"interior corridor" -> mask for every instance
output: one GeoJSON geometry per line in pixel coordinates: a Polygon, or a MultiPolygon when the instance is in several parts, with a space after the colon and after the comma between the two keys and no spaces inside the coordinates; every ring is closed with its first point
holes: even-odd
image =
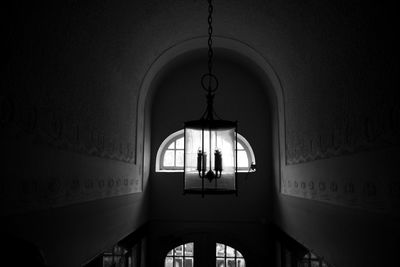
{"type": "Polygon", "coordinates": [[[398,169],[400,137],[400,100],[396,84],[398,76],[396,25],[396,9],[393,5],[350,1],[256,1],[213,0],[213,72],[218,78],[219,86],[213,101],[217,116],[237,123],[238,146],[235,150],[239,164],[236,183],[238,194],[184,194],[184,122],[201,119],[207,103],[201,80],[208,67],[207,1],[102,1],[63,0],[26,3],[15,1],[6,6],[2,17],[4,53],[2,87],[0,94],[0,126],[3,161],[0,182],[2,266],[93,267],[365,267],[396,266],[400,235],[400,184],[398,169]]]}

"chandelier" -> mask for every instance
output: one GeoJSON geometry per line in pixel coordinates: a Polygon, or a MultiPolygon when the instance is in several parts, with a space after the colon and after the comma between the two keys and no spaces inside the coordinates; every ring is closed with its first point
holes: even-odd
{"type": "Polygon", "coordinates": [[[213,30],[212,25],[212,18],[213,6],[210,0],[208,2],[208,72],[201,76],[201,86],[207,92],[206,97],[207,108],[200,119],[186,122],[184,124],[184,193],[189,193],[200,194],[204,197],[205,194],[237,194],[237,122],[219,119],[214,110],[213,103],[215,93],[219,85],[217,77],[212,73],[213,63],[212,34],[213,30]]]}

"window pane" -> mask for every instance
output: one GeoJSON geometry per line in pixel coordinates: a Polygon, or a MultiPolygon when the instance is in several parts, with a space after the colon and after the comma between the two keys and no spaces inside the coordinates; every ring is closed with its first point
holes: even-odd
{"type": "Polygon", "coordinates": [[[237,257],[243,258],[243,256],[240,252],[236,250],[236,253],[237,257]]]}
{"type": "Polygon", "coordinates": [[[216,263],[216,267],[225,267],[225,263],[224,258],[217,258],[216,263]]]}
{"type": "Polygon", "coordinates": [[[319,261],[312,261],[311,263],[311,267],[320,267],[319,261]]]}
{"type": "Polygon", "coordinates": [[[174,166],[174,151],[172,150],[167,150],[164,155],[164,159],[163,166],[170,167],[174,166]]]}
{"type": "Polygon", "coordinates": [[[179,257],[178,257],[174,259],[175,263],[175,267],[184,267],[183,264],[183,258],[179,257]]]}
{"type": "Polygon", "coordinates": [[[183,167],[184,163],[184,151],[182,150],[176,150],[176,165],[174,166],[179,167],[183,167]]]}
{"type": "Polygon", "coordinates": [[[175,256],[183,256],[183,246],[181,245],[175,248],[175,256]]]}
{"type": "Polygon", "coordinates": [[[245,267],[246,265],[245,264],[245,260],[243,259],[237,259],[237,266],[235,267],[245,267]]]}
{"type": "Polygon", "coordinates": [[[168,147],[167,149],[175,149],[175,142],[172,142],[168,147]]]}
{"type": "Polygon", "coordinates": [[[193,256],[193,243],[188,243],[186,244],[185,245],[185,256],[193,256]]]}
{"type": "Polygon", "coordinates": [[[180,138],[176,140],[176,147],[174,148],[179,149],[184,149],[184,138],[180,138]]]}
{"type": "Polygon", "coordinates": [[[173,267],[173,258],[171,257],[166,257],[165,262],[165,267],[173,267]]]}
{"type": "Polygon", "coordinates": [[[173,254],[173,250],[170,250],[167,255],[170,256],[174,255],[173,254]]]}
{"type": "Polygon", "coordinates": [[[238,168],[242,168],[249,167],[249,164],[247,155],[246,151],[237,151],[238,161],[237,160],[238,166],[238,168]]]}
{"type": "Polygon", "coordinates": [[[245,148],[240,144],[242,143],[237,142],[237,148],[238,150],[242,150],[245,148]]]}
{"type": "Polygon", "coordinates": [[[226,266],[229,267],[236,267],[235,260],[236,259],[227,259],[226,262],[226,266]]]}
{"type": "Polygon", "coordinates": [[[193,258],[191,257],[186,257],[184,260],[185,266],[183,267],[193,267],[193,258]]]}
{"type": "Polygon", "coordinates": [[[230,257],[235,257],[235,251],[232,247],[228,246],[226,246],[226,253],[227,255],[225,256],[230,257]]]}
{"type": "Polygon", "coordinates": [[[217,243],[216,246],[216,256],[224,257],[225,255],[225,245],[223,244],[217,243]]]}

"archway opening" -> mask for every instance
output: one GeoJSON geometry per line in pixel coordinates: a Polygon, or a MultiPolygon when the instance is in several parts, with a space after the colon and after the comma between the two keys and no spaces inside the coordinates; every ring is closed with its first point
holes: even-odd
{"type": "MultiPolygon", "coordinates": [[[[150,219],[155,232],[153,240],[157,240],[158,236],[169,236],[174,230],[196,225],[196,229],[213,228],[213,233],[228,229],[240,233],[238,239],[245,243],[249,236],[256,236],[254,242],[245,250],[254,250],[255,254],[262,254],[269,250],[271,236],[254,234],[266,231],[267,223],[272,219],[272,191],[274,172],[279,170],[280,156],[278,102],[273,86],[280,83],[275,75],[274,82],[270,81],[266,71],[251,59],[251,55],[246,57],[233,48],[217,47],[215,51],[216,58],[215,70],[220,80],[221,88],[216,97],[216,110],[221,117],[239,121],[239,133],[243,134],[251,144],[257,157],[257,171],[247,179],[243,173],[239,180],[239,196],[212,196],[202,199],[195,196],[183,196],[182,173],[155,173],[155,166],[157,150],[166,137],[182,128],[183,122],[200,117],[205,106],[204,95],[199,79],[206,68],[206,50],[202,48],[185,47],[184,43],[180,52],[173,48],[168,59],[161,56],[159,60],[164,63],[155,73],[149,69],[149,75],[154,78],[151,83],[146,80],[142,83],[151,87],[143,93],[147,101],[144,128],[146,132],[144,136],[145,150],[148,160],[146,166],[150,176],[150,219]]],[[[162,251],[156,241],[150,244],[149,251],[162,251]]],[[[166,255],[159,255],[163,260],[166,255]]]]}

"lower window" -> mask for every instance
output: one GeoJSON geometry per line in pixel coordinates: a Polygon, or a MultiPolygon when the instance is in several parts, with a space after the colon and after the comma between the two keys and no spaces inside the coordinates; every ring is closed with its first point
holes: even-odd
{"type": "Polygon", "coordinates": [[[218,243],[216,245],[216,267],[244,267],[246,266],[244,258],[242,254],[237,250],[231,247],[224,244],[218,243]]]}
{"type": "MultiPolygon", "coordinates": [[[[165,260],[164,267],[194,267],[194,243],[192,242],[190,243],[182,244],[171,250],[166,254],[165,260]]],[[[216,267],[246,267],[245,260],[241,252],[230,246],[220,243],[216,243],[216,252],[215,257],[216,267]]],[[[212,254],[207,256],[208,258],[213,256],[212,254]]],[[[210,262],[207,259],[206,262],[210,262]]],[[[196,253],[201,255],[201,253],[196,253]]],[[[201,262],[201,258],[199,261],[201,262]]]]}
{"type": "Polygon", "coordinates": [[[177,246],[177,247],[169,251],[165,259],[165,263],[164,266],[167,267],[193,267],[194,263],[194,244],[193,242],[177,246]]]}

